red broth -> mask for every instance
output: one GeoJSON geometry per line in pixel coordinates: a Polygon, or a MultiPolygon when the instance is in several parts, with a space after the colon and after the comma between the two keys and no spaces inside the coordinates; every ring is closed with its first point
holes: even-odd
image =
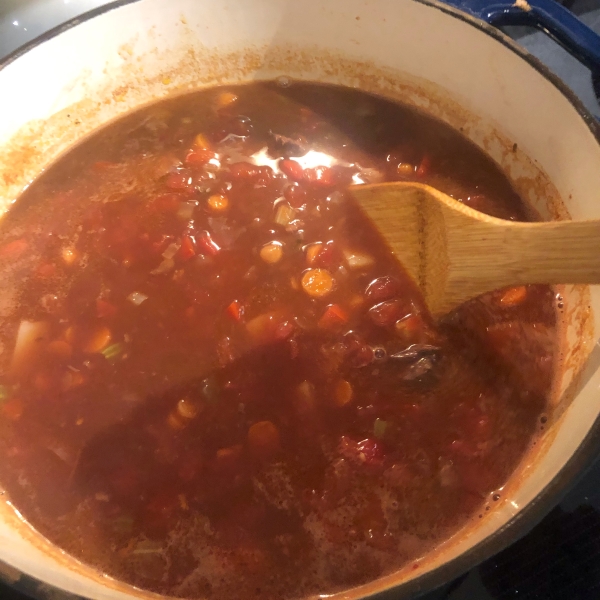
{"type": "Polygon", "coordinates": [[[10,499],[35,528],[75,557],[121,580],[152,591],[188,598],[288,598],[333,591],[365,582],[406,565],[416,568],[428,552],[488,508],[529,447],[543,419],[555,361],[557,316],[552,289],[532,285],[498,291],[470,302],[437,324],[432,321],[415,286],[344,192],[350,183],[407,180],[427,182],[474,208],[508,219],[526,220],[527,211],[499,168],[457,132],[404,106],[354,90],[313,84],[278,82],[207,90],[160,102],[117,121],[81,143],[31,185],[0,225],[0,272],[5,284],[0,309],[1,356],[0,476],[10,499]]]}

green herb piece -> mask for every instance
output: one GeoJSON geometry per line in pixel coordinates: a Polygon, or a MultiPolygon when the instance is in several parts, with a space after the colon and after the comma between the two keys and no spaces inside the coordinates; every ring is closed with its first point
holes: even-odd
{"type": "Polygon", "coordinates": [[[132,530],[134,522],[133,518],[129,516],[124,516],[117,517],[117,518],[113,520],[112,527],[116,532],[123,533],[128,533],[132,530]]]}
{"type": "Polygon", "coordinates": [[[120,356],[124,353],[125,349],[124,344],[120,343],[115,343],[105,348],[102,353],[106,359],[112,362],[116,360],[120,356]]]}
{"type": "Polygon", "coordinates": [[[158,554],[162,552],[162,545],[158,542],[153,541],[149,540],[140,540],[131,554],[138,555],[145,555],[158,554]]]}
{"type": "Polygon", "coordinates": [[[382,439],[384,436],[387,428],[389,424],[387,421],[377,418],[374,423],[374,436],[378,439],[382,439]]]}

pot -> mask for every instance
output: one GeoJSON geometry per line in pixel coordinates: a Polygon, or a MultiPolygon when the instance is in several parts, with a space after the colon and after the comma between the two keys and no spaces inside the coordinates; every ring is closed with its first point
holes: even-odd
{"type": "MultiPolygon", "coordinates": [[[[0,198],[5,212],[25,186],[68,147],[99,126],[133,108],[175,92],[203,86],[282,76],[355,86],[409,103],[459,129],[500,164],[521,196],[546,219],[600,218],[600,203],[594,201],[600,188],[600,128],[565,86],[505,36],[475,17],[431,0],[306,0],[302,3],[279,0],[169,0],[120,0],[60,27],[13,54],[0,67],[0,198]]],[[[600,290],[581,286],[564,286],[558,290],[563,297],[565,321],[561,367],[557,371],[551,411],[536,444],[527,455],[490,510],[420,562],[418,569],[405,569],[335,596],[348,599],[384,594],[403,599],[440,585],[504,547],[540,519],[596,452],[600,438],[600,349],[595,343],[600,333],[600,290]]],[[[9,500],[0,504],[0,558],[5,579],[40,597],[121,600],[156,597],[105,576],[60,551],[22,521],[9,500]]],[[[538,23],[592,66],[600,70],[600,43],[575,20],[565,19],[564,10],[548,0],[487,9],[484,2],[456,2],[476,16],[504,22],[528,21],[538,23]]]]}

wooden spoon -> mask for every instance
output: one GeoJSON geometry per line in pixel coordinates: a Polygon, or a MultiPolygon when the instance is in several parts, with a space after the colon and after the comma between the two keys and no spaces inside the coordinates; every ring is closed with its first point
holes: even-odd
{"type": "Polygon", "coordinates": [[[433,316],[440,317],[467,300],[486,292],[507,286],[536,283],[545,284],[600,283],[600,220],[523,223],[494,218],[470,208],[427,185],[409,182],[353,186],[349,189],[366,214],[373,222],[396,256],[418,285],[433,316]]]}

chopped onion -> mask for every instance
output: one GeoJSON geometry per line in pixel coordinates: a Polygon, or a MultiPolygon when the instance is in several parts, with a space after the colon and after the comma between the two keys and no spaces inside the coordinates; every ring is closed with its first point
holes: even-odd
{"type": "Polygon", "coordinates": [[[178,218],[188,221],[192,218],[196,203],[192,201],[188,201],[181,203],[177,213],[178,218]]]}
{"type": "Polygon", "coordinates": [[[22,376],[33,369],[42,351],[49,341],[49,323],[42,321],[35,322],[25,321],[21,321],[17,335],[16,341],[11,363],[10,370],[12,376],[22,376]]]}
{"type": "Polygon", "coordinates": [[[152,274],[161,274],[166,273],[170,271],[174,268],[175,264],[172,258],[170,258],[162,261],[158,267],[150,272],[152,274]]]}
{"type": "Polygon", "coordinates": [[[166,259],[172,259],[178,251],[180,247],[180,244],[174,243],[170,243],[162,254],[162,256],[166,259]]]}
{"type": "Polygon", "coordinates": [[[353,250],[345,249],[343,253],[348,268],[355,270],[364,269],[368,268],[374,265],[374,260],[372,256],[368,254],[353,250]]]}
{"type": "Polygon", "coordinates": [[[276,223],[283,226],[287,226],[294,220],[296,215],[296,211],[287,203],[281,203],[277,208],[275,219],[276,223]]]}
{"type": "Polygon", "coordinates": [[[127,295],[127,299],[135,305],[137,306],[141,305],[144,301],[148,299],[148,296],[140,292],[133,291],[128,297],[127,295]]]}

